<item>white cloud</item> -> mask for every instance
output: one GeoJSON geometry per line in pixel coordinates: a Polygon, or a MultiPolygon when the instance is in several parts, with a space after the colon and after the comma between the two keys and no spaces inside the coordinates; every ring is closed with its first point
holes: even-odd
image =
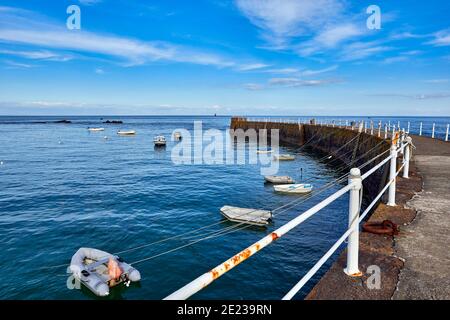
{"type": "Polygon", "coordinates": [[[431,80],[427,80],[423,81],[426,83],[433,84],[439,84],[448,83],[449,81],[449,79],[429,79],[431,80]]]}
{"type": "Polygon", "coordinates": [[[246,64],[242,65],[237,68],[240,71],[251,71],[261,69],[268,67],[269,67],[269,65],[261,63],[253,63],[251,64],[246,64]]]}
{"type": "Polygon", "coordinates": [[[243,85],[245,89],[252,91],[256,91],[264,89],[265,87],[264,85],[255,83],[247,83],[243,85]]]}
{"type": "Polygon", "coordinates": [[[297,68],[280,68],[278,69],[270,69],[265,71],[265,72],[275,74],[291,74],[298,73],[300,70],[297,68]]]}
{"type": "Polygon", "coordinates": [[[9,60],[7,60],[3,62],[10,68],[15,68],[26,69],[34,67],[33,65],[22,63],[17,62],[9,60]]]}
{"type": "Polygon", "coordinates": [[[123,65],[128,66],[138,65],[156,61],[168,61],[213,66],[221,68],[225,67],[238,69],[260,68],[263,64],[254,62],[238,63],[233,60],[222,55],[161,41],[144,41],[115,35],[95,33],[83,30],[79,31],[70,31],[58,24],[49,22],[43,17],[36,18],[33,12],[7,7],[0,7],[0,41],[6,43],[27,45],[42,48],[81,52],[91,54],[97,54],[118,59],[123,65]]]}
{"type": "Polygon", "coordinates": [[[271,78],[273,79],[269,79],[269,84],[273,86],[292,87],[313,86],[319,86],[337,82],[339,81],[329,79],[321,80],[304,80],[297,78],[271,78]]]}
{"type": "Polygon", "coordinates": [[[304,76],[309,76],[321,74],[333,71],[337,69],[338,69],[338,65],[334,65],[332,66],[327,68],[315,70],[306,70],[301,72],[301,75],[304,76]]]}
{"type": "Polygon", "coordinates": [[[429,37],[429,35],[427,34],[416,34],[406,31],[408,32],[393,33],[390,37],[391,40],[402,40],[413,39],[417,39],[429,37]]]}
{"type": "Polygon", "coordinates": [[[406,56],[398,56],[396,57],[391,57],[384,59],[382,63],[387,64],[391,64],[399,62],[404,62],[409,60],[410,59],[406,56]]]}
{"type": "Polygon", "coordinates": [[[101,68],[97,68],[93,71],[97,74],[101,74],[100,75],[105,73],[105,71],[101,68]]]}
{"type": "Polygon", "coordinates": [[[340,54],[341,56],[341,60],[346,61],[353,61],[367,58],[374,55],[387,51],[392,50],[393,48],[385,45],[377,41],[373,41],[369,42],[355,42],[348,45],[344,47],[340,54]]]}
{"type": "Polygon", "coordinates": [[[68,61],[73,59],[73,56],[66,54],[62,54],[46,50],[30,51],[5,50],[0,50],[0,54],[11,55],[17,56],[28,59],[37,60],[61,61],[68,61]]]}
{"type": "Polygon", "coordinates": [[[427,43],[434,45],[435,46],[450,46],[450,29],[446,29],[448,30],[443,30],[435,33],[434,35],[434,39],[427,43]]]}
{"type": "Polygon", "coordinates": [[[101,0],[78,0],[81,4],[86,5],[92,5],[97,4],[103,1],[101,0]]]}
{"type": "Polygon", "coordinates": [[[329,22],[338,17],[343,8],[342,1],[336,0],[305,0],[301,1],[295,0],[236,0],[237,7],[241,12],[249,21],[260,29],[263,37],[269,44],[280,49],[287,45],[290,38],[305,35],[315,29],[323,26],[324,22],[329,22]]]}
{"type": "Polygon", "coordinates": [[[372,94],[369,96],[388,97],[396,97],[412,99],[417,100],[441,99],[450,98],[450,93],[439,93],[419,94],[407,94],[387,93],[382,93],[378,94],[372,94]]]}

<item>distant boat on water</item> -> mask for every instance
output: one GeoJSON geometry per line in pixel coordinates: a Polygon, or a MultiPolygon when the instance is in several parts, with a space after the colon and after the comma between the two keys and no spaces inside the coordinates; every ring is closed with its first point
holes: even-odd
{"type": "Polygon", "coordinates": [[[98,132],[103,131],[106,129],[102,128],[88,128],[88,131],[93,132],[98,132]]]}
{"type": "Polygon", "coordinates": [[[259,154],[266,154],[271,153],[274,151],[270,148],[266,149],[258,149],[257,152],[259,154]]]}
{"type": "Polygon", "coordinates": [[[125,136],[135,135],[136,133],[136,131],[134,130],[119,130],[117,133],[118,135],[125,136]]]}
{"type": "Polygon", "coordinates": [[[154,142],[155,146],[165,146],[166,144],[166,139],[163,135],[159,135],[154,138],[154,142]]]}
{"type": "Polygon", "coordinates": [[[275,155],[274,158],[275,160],[282,161],[290,161],[295,160],[295,156],[288,154],[278,154],[280,155],[275,155]]]}

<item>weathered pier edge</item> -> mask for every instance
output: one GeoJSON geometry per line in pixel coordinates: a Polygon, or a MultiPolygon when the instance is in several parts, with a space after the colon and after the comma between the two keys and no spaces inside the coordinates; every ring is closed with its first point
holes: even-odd
{"type": "MultiPolygon", "coordinates": [[[[417,148],[414,152],[414,157],[410,165],[410,174],[408,179],[397,177],[397,205],[393,207],[380,202],[369,217],[367,222],[379,222],[388,219],[400,226],[400,234],[396,236],[377,235],[364,232],[359,233],[359,266],[364,275],[360,277],[349,277],[343,271],[346,265],[346,250],[343,251],[322,278],[307,295],[305,299],[382,299],[450,299],[450,254],[448,250],[450,217],[448,213],[450,202],[447,198],[450,175],[450,143],[413,135],[413,142],[417,148]],[[379,289],[367,285],[371,275],[370,266],[380,267],[381,282],[379,289]]],[[[389,148],[391,142],[373,135],[361,133],[355,149],[355,143],[349,143],[346,147],[341,148],[357,135],[358,131],[349,130],[345,128],[289,123],[249,121],[244,118],[232,118],[230,129],[279,129],[281,142],[300,146],[313,139],[314,143],[310,147],[335,156],[348,164],[380,143],[379,153],[389,148]]],[[[388,170],[387,165],[365,181],[364,190],[366,200],[371,201],[388,180],[388,170]]],[[[373,158],[376,154],[369,154],[352,164],[357,166],[373,158]]],[[[370,164],[366,171],[378,164],[381,159],[370,164]]]]}

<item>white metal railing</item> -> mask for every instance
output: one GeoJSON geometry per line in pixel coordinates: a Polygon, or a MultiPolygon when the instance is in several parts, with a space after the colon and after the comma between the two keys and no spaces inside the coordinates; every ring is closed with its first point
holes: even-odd
{"type": "MultiPolygon", "coordinates": [[[[402,123],[399,121],[393,122],[389,121],[385,123],[381,121],[376,122],[372,121],[368,122],[364,120],[358,120],[328,119],[322,119],[320,118],[315,120],[315,124],[320,126],[339,127],[344,127],[353,130],[359,127],[359,123],[363,123],[363,132],[372,134],[377,133],[378,137],[381,137],[383,130],[385,133],[385,138],[387,138],[387,134],[393,130],[401,130],[409,134],[413,133],[423,137],[425,134],[434,139],[440,139],[445,141],[449,141],[450,135],[450,123],[445,126],[440,125],[439,131],[437,123],[432,123],[425,126],[423,122],[415,123],[416,124],[410,122],[402,123]],[[428,132],[423,130],[428,127],[428,132]],[[412,133],[410,130],[414,129],[412,133]]],[[[248,121],[267,122],[287,123],[308,124],[310,123],[311,119],[303,118],[293,119],[271,118],[247,118],[248,121]]]]}
{"type": "Polygon", "coordinates": [[[347,266],[344,271],[348,276],[359,276],[361,274],[358,268],[359,246],[359,224],[381,198],[385,192],[389,189],[389,196],[388,205],[395,205],[396,178],[402,169],[406,179],[408,175],[410,156],[410,149],[412,146],[412,141],[410,137],[401,140],[400,145],[396,146],[399,139],[398,132],[390,150],[390,155],[377,164],[363,175],[361,175],[360,169],[356,168],[351,169],[348,181],[348,185],[342,188],[322,201],[253,244],[211,270],[203,274],[178,290],[166,297],[165,300],[176,300],[187,299],[207,286],[221,276],[287,233],[348,192],[350,192],[349,203],[349,226],[347,230],[330,249],[287,294],[282,299],[290,299],[295,295],[332,255],[348,237],[347,254],[347,266]],[[390,172],[389,181],[364,212],[360,215],[362,196],[362,181],[366,179],[383,166],[390,161],[390,172]],[[399,170],[397,170],[397,156],[399,152],[404,153],[403,164],[399,170]]]}

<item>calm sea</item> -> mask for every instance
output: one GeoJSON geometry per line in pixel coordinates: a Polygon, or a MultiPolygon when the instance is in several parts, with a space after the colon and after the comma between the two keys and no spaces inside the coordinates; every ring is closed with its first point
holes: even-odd
{"type": "MultiPolygon", "coordinates": [[[[199,232],[121,255],[126,261],[131,262],[163,253],[191,242],[215,231],[225,231],[221,237],[211,238],[136,265],[142,276],[141,284],[125,288],[114,288],[109,299],[160,299],[197,277],[286,222],[342,186],[335,185],[319,196],[298,205],[275,217],[273,225],[266,229],[253,227],[226,233],[233,224],[222,219],[219,210],[223,205],[272,209],[292,201],[296,198],[274,194],[270,186],[264,185],[259,165],[175,165],[169,156],[176,143],[169,141],[166,149],[155,149],[152,141],[154,136],[160,134],[170,137],[173,130],[181,128],[192,130],[194,120],[202,120],[204,129],[214,128],[225,132],[229,125],[230,117],[107,117],[103,118],[124,120],[124,125],[103,125],[101,117],[66,117],[72,124],[57,124],[44,122],[59,120],[64,117],[0,117],[0,264],[3,274],[0,299],[98,299],[86,290],[70,290],[67,286],[66,267],[53,267],[67,263],[79,247],[93,247],[113,253],[181,234],[212,224],[199,232]],[[135,137],[120,137],[115,134],[118,129],[132,129],[138,131],[135,137]],[[105,132],[88,133],[87,126],[105,126],[105,132]]],[[[279,299],[296,283],[343,233],[347,223],[347,197],[343,197],[277,241],[243,263],[194,297],[200,299],[279,299]]],[[[308,151],[283,148],[283,152],[297,153],[296,161],[280,163],[280,174],[291,176],[298,180],[311,178],[316,189],[338,177],[336,170],[317,160],[322,156],[308,151]]],[[[328,262],[298,297],[302,297],[320,277],[331,262],[328,262]]]]}

